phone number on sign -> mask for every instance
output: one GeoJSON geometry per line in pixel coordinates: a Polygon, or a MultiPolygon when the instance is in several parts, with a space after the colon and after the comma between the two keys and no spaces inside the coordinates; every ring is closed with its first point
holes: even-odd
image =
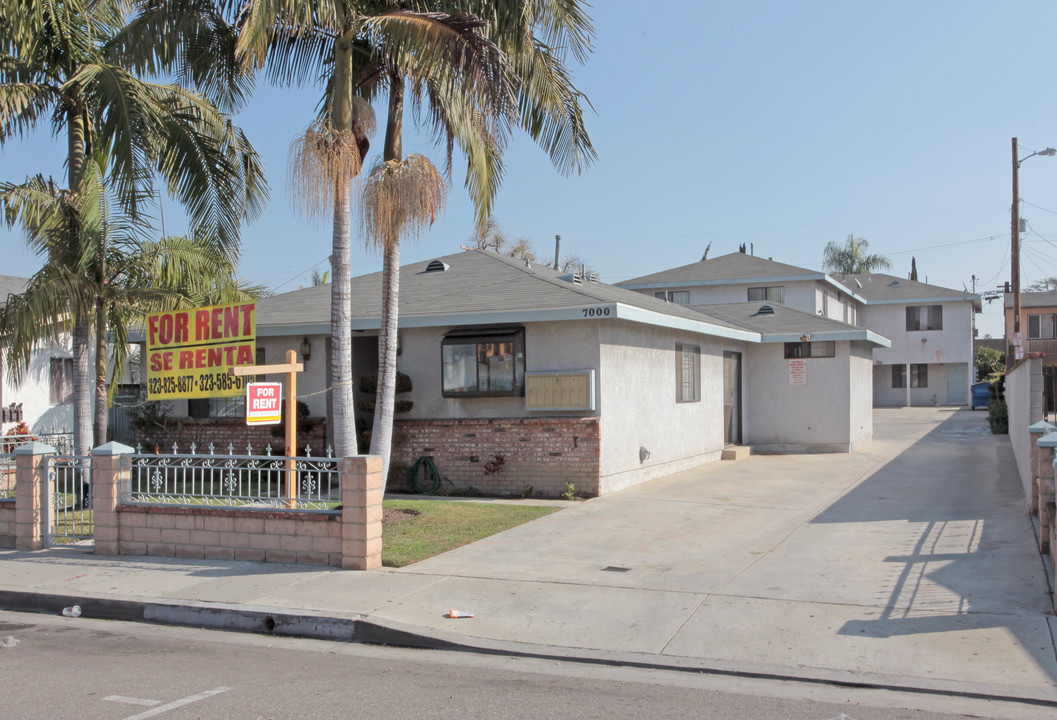
{"type": "Polygon", "coordinates": [[[202,376],[188,375],[148,378],[148,391],[150,395],[159,395],[194,392],[213,392],[218,391],[241,390],[245,389],[246,378],[241,376],[232,376],[225,373],[216,373],[202,376]]]}

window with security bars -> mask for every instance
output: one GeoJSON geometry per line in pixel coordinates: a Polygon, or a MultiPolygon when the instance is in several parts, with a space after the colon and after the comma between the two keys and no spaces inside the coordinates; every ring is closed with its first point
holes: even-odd
{"type": "MultiPolygon", "coordinates": [[[[928,364],[912,364],[910,367],[910,376],[911,388],[928,388],[928,364]]],[[[892,365],[892,388],[907,388],[907,370],[906,365],[892,365]]]]}
{"type": "Polygon", "coordinates": [[[776,302],[774,303],[784,304],[784,286],[767,286],[765,287],[752,287],[748,288],[747,297],[747,301],[752,302],[759,301],[776,302]]]}
{"type": "Polygon", "coordinates": [[[700,350],[699,346],[676,343],[676,350],[677,402],[696,402],[701,400],[700,387],[700,350]]]}
{"type": "Polygon", "coordinates": [[[930,305],[926,306],[908,306],[906,309],[906,331],[942,330],[943,322],[941,305],[930,305]]]}
{"type": "Polygon", "coordinates": [[[806,358],[827,358],[835,356],[835,341],[812,341],[810,342],[789,342],[785,343],[785,359],[806,358]]]}

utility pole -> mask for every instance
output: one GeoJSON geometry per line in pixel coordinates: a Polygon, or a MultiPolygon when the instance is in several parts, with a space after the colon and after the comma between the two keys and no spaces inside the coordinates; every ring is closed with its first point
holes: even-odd
{"type": "Polygon", "coordinates": [[[1014,343],[1021,333],[1020,323],[1021,308],[1020,285],[1020,252],[1019,213],[1018,142],[1016,136],[1012,140],[1012,197],[1011,220],[1011,288],[1013,295],[1013,315],[1014,343]]]}

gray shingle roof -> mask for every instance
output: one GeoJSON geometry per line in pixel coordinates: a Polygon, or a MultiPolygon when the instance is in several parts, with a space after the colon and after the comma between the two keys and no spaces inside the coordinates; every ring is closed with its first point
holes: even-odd
{"type": "MultiPolygon", "coordinates": [[[[738,328],[684,307],[611,285],[586,281],[580,286],[562,278],[564,274],[540,265],[525,266],[524,262],[491,252],[473,250],[438,258],[450,267],[444,272],[426,273],[427,261],[402,266],[400,277],[400,319],[406,324],[418,319],[425,321],[446,316],[476,316],[493,313],[575,308],[603,303],[619,303],[695,322],[711,322],[724,327],[738,328]]],[[[259,330],[271,326],[330,326],[330,285],[307,288],[263,299],[257,302],[257,325],[259,330]]],[[[381,272],[352,279],[353,328],[378,327],[381,315],[381,272]]]]}
{"type": "MultiPolygon", "coordinates": [[[[1053,307],[1057,306],[1057,291],[1029,292],[1021,292],[1021,307],[1053,307]]],[[[1013,308],[1013,295],[1009,293],[1004,295],[1004,308],[1013,308]]]]}
{"type": "Polygon", "coordinates": [[[6,304],[8,295],[13,294],[17,294],[22,293],[28,283],[28,279],[14,276],[0,275],[0,306],[6,304]]]}
{"type": "Polygon", "coordinates": [[[866,299],[868,303],[879,301],[906,301],[936,299],[955,299],[979,302],[979,296],[968,292],[938,286],[880,273],[871,273],[867,274],[835,274],[830,277],[846,286],[851,291],[866,299]]]}
{"type": "Polygon", "coordinates": [[[811,314],[776,303],[754,302],[744,303],[714,304],[690,307],[742,328],[763,334],[811,333],[852,331],[864,329],[846,323],[811,314]],[[762,307],[770,307],[774,314],[758,314],[762,307]]]}
{"type": "Polygon", "coordinates": [[[739,252],[730,254],[643,276],[618,283],[618,285],[631,287],[661,285],[672,283],[781,277],[785,278],[822,279],[826,276],[818,271],[814,271],[739,252]]]}

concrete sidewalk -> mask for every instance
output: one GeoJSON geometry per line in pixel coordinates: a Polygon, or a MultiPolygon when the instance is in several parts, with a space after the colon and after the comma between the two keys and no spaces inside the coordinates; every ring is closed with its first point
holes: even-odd
{"type": "Polygon", "coordinates": [[[851,455],[756,456],[734,463],[715,463],[596,500],[571,504],[561,512],[405,568],[361,573],[298,566],[128,557],[107,559],[78,548],[32,552],[0,551],[0,607],[58,612],[64,605],[81,604],[86,615],[433,647],[463,647],[493,652],[820,681],[1057,703],[1056,625],[1044,572],[1007,438],[989,435],[984,414],[938,408],[875,410],[875,442],[851,455]],[[445,617],[450,608],[473,611],[476,618],[456,620],[445,617]]]}

